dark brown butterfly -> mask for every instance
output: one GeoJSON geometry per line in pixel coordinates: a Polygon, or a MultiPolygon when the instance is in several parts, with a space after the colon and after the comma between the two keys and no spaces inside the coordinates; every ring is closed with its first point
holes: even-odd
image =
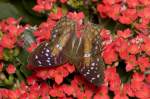
{"type": "Polygon", "coordinates": [[[104,64],[100,54],[101,54],[101,48],[102,50],[101,42],[102,42],[100,37],[99,34],[99,30],[96,26],[91,23],[86,24],[86,25],[83,31],[83,35],[79,38],[77,38],[75,33],[76,31],[76,23],[68,18],[66,17],[64,17],[60,19],[54,28],[52,32],[52,36],[51,41],[41,43],[30,55],[28,60],[31,65],[40,67],[53,66],[58,66],[65,63],[65,62],[69,62],[75,65],[75,66],[80,74],[84,76],[83,77],[93,84],[97,86],[101,85],[104,79],[104,64]]]}
{"type": "Polygon", "coordinates": [[[63,54],[63,50],[64,50],[68,42],[75,31],[75,23],[71,20],[66,17],[62,17],[58,22],[52,31],[52,36],[51,41],[47,42],[44,42],[39,45],[31,54],[28,59],[29,64],[34,66],[38,66],[42,67],[47,66],[57,66],[63,64],[67,61],[63,54]]]}

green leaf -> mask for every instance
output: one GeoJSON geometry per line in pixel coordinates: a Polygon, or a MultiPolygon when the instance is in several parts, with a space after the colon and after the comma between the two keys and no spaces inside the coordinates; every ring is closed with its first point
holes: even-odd
{"type": "Polygon", "coordinates": [[[29,47],[32,43],[36,42],[36,39],[34,35],[33,34],[34,28],[33,30],[31,26],[29,29],[27,29],[24,31],[19,39],[23,40],[24,41],[24,45],[23,46],[25,49],[29,47]]]}
{"type": "Polygon", "coordinates": [[[21,49],[19,56],[18,55],[17,59],[21,64],[26,65],[27,63],[27,59],[29,55],[29,54],[25,49],[21,49]]]}
{"type": "Polygon", "coordinates": [[[35,25],[39,24],[45,20],[46,20],[46,19],[45,15],[38,14],[32,10],[32,8],[35,4],[35,0],[10,0],[9,2],[15,6],[20,14],[21,14],[22,17],[23,15],[23,20],[20,22],[24,24],[25,23],[32,24],[30,25],[35,25]]]}
{"type": "Polygon", "coordinates": [[[21,65],[20,70],[23,74],[26,78],[27,77],[32,74],[32,71],[28,69],[27,70],[27,65],[21,65]]]}
{"type": "Polygon", "coordinates": [[[7,61],[12,61],[13,58],[13,54],[10,52],[13,51],[6,48],[4,50],[3,57],[4,55],[4,60],[7,61]]]}
{"type": "MultiPolygon", "coordinates": [[[[20,69],[20,73],[18,70],[18,75],[22,74],[21,73],[26,77],[32,74],[32,71],[28,70],[27,67],[28,62],[27,61],[29,54],[25,49],[22,49],[20,53],[20,54],[17,59],[21,64],[20,69]]],[[[22,77],[20,77],[20,80],[22,80],[22,77]]]]}
{"type": "Polygon", "coordinates": [[[18,70],[16,70],[17,79],[20,81],[24,80],[24,78],[22,74],[21,76],[21,72],[18,70]]]}
{"type": "Polygon", "coordinates": [[[0,16],[0,20],[6,18],[10,17],[19,18],[21,16],[16,8],[16,7],[9,3],[0,3],[0,10],[1,8],[0,14],[1,12],[0,16]]]}
{"type": "Polygon", "coordinates": [[[37,13],[31,9],[36,5],[36,1],[34,0],[22,0],[23,7],[24,7],[27,12],[33,16],[38,17],[36,16],[40,17],[44,16],[40,13],[37,13]]]}

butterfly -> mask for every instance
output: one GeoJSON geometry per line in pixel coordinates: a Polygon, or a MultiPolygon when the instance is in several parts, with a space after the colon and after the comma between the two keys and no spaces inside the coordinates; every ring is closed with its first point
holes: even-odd
{"type": "Polygon", "coordinates": [[[102,44],[101,46],[102,41],[99,35],[99,30],[95,24],[89,23],[85,24],[85,27],[84,27],[82,36],[79,39],[76,35],[76,22],[66,17],[62,17],[57,23],[53,30],[52,31],[52,37],[50,41],[46,41],[41,43],[31,54],[28,59],[29,64],[39,67],[49,67],[47,66],[53,67],[61,65],[66,63],[67,62],[68,62],[74,65],[79,73],[88,81],[96,86],[98,86],[102,84],[104,80],[104,64],[101,54],[102,44]]]}
{"type": "Polygon", "coordinates": [[[52,66],[58,66],[65,63],[66,62],[66,58],[64,56],[63,51],[67,45],[68,42],[75,31],[75,25],[74,21],[71,20],[66,17],[64,17],[60,19],[52,31],[52,36],[51,40],[46,42],[46,41],[41,43],[31,54],[28,59],[28,63],[33,66],[41,67],[52,66]]]}

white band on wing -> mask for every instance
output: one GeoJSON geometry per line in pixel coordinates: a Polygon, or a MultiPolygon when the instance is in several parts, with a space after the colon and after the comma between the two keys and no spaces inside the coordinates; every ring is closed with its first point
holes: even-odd
{"type": "Polygon", "coordinates": [[[86,53],[85,52],[84,57],[90,57],[92,55],[90,53],[86,53]]]}

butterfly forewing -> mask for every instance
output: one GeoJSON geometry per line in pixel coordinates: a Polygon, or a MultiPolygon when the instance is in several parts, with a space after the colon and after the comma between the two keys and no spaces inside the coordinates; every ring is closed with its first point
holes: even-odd
{"type": "Polygon", "coordinates": [[[101,54],[102,48],[102,41],[99,35],[96,35],[92,42],[92,47],[93,45],[92,50],[92,55],[94,56],[98,56],[96,55],[101,54]]]}
{"type": "Polygon", "coordinates": [[[67,47],[68,42],[71,38],[71,37],[75,31],[75,23],[71,20],[66,17],[62,17],[56,24],[56,25],[52,31],[52,37],[50,41],[48,42],[44,42],[38,46],[39,47],[35,49],[31,54],[28,60],[30,65],[37,66],[57,66],[65,63],[66,62],[66,58],[64,56],[64,52],[66,45],[67,47]]]}
{"type": "Polygon", "coordinates": [[[52,34],[51,41],[57,41],[57,38],[61,37],[60,36],[65,34],[69,32],[70,33],[75,33],[75,22],[72,20],[68,18],[66,17],[68,16],[65,16],[63,17],[59,20],[54,28],[53,27],[52,34]]]}

